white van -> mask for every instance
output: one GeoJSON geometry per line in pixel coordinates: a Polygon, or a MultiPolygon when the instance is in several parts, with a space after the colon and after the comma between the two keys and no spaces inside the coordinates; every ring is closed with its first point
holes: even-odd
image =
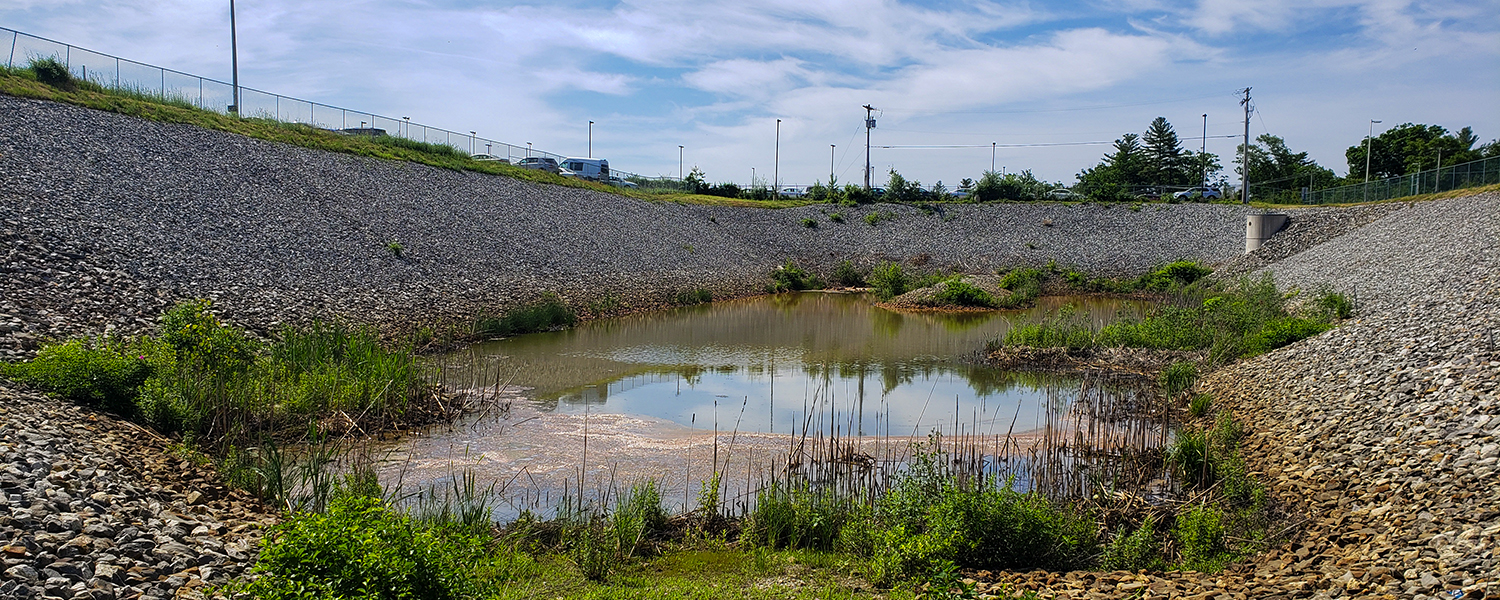
{"type": "Polygon", "coordinates": [[[608,181],[611,177],[608,160],[602,159],[568,157],[559,161],[561,167],[574,172],[581,178],[600,181],[608,181]]]}

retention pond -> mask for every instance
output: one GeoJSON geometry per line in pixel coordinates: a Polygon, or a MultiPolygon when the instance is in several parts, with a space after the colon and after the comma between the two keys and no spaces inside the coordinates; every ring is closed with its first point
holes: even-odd
{"type": "Polygon", "coordinates": [[[1146,311],[1144,302],[1116,299],[1047,297],[1028,310],[975,313],[899,313],[877,307],[868,295],[804,292],[744,299],[586,323],[570,330],[520,336],[476,345],[441,359],[449,385],[486,397],[485,408],[463,422],[386,446],[382,476],[407,488],[448,488],[465,473],[494,490],[502,511],[550,509],[566,494],[600,497],[640,480],[654,480],[670,504],[692,503],[711,472],[723,472],[725,498],[744,498],[769,477],[827,477],[820,467],[884,478],[909,455],[911,443],[939,432],[943,447],[981,471],[1017,477],[1020,488],[1080,481],[1079,457],[1161,445],[1166,426],[1147,406],[1153,392],[1130,380],[1000,370],[983,365],[980,349],[1017,325],[1037,321],[1066,306],[1099,324],[1146,311]]]}

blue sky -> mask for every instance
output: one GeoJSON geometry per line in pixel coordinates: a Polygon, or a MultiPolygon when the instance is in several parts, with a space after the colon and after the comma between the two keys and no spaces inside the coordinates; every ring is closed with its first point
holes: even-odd
{"type": "MultiPolygon", "coordinates": [[[[1079,2],[975,2],[654,0],[525,2],[360,0],[333,1],[237,0],[241,83],[254,88],[387,115],[574,156],[588,153],[588,121],[593,120],[593,153],[630,172],[676,176],[680,144],[685,165],[702,167],[710,181],[748,182],[752,173],[768,178],[776,161],[776,119],[781,118],[779,172],[783,185],[826,180],[831,166],[843,183],[862,180],[864,103],[879,109],[874,145],[968,145],[976,148],[873,149],[872,164],[881,182],[890,166],[928,185],[940,179],[950,187],[991,167],[991,143],[1033,146],[996,148],[994,168],[1030,169],[1042,179],[1067,182],[1106,153],[1108,145],[1054,145],[1114,140],[1126,132],[1141,132],[1156,115],[1170,120],[1187,146],[1197,149],[1207,113],[1208,150],[1220,154],[1227,169],[1235,144],[1242,127],[1236,90],[1250,85],[1256,110],[1250,134],[1272,133],[1341,175],[1346,169],[1343,150],[1362,139],[1374,118],[1381,128],[1406,122],[1473,127],[1484,142],[1500,136],[1500,0],[1239,0],[1079,2]]],[[[217,79],[230,79],[227,0],[8,0],[0,6],[0,26],[217,79]]]]}

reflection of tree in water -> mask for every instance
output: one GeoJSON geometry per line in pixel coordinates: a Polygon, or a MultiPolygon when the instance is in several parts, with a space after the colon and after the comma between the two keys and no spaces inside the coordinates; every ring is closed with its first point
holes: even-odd
{"type": "Polygon", "coordinates": [[[895,338],[903,327],[905,316],[896,312],[879,309],[872,309],[869,313],[870,320],[872,321],[874,331],[890,338],[895,338]]]}
{"type": "Polygon", "coordinates": [[[991,312],[965,312],[963,313],[934,313],[933,317],[938,322],[949,332],[958,333],[983,325],[992,319],[997,317],[999,313],[991,312]]]}
{"type": "Polygon", "coordinates": [[[796,307],[805,299],[810,297],[817,296],[817,294],[805,293],[783,293],[769,296],[769,301],[772,306],[783,311],[788,311],[796,307]]]}

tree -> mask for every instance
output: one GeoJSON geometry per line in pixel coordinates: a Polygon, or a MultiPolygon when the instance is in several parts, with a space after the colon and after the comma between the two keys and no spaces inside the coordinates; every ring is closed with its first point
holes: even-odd
{"type": "Polygon", "coordinates": [[[1149,183],[1158,186],[1168,185],[1175,186],[1185,185],[1199,178],[1189,174],[1179,139],[1169,122],[1163,117],[1157,117],[1151,122],[1142,138],[1145,148],[1145,164],[1144,171],[1149,183]]]}
{"type": "Polygon", "coordinates": [[[688,191],[694,193],[701,193],[707,186],[705,179],[706,173],[695,165],[684,179],[688,191]]]}
{"type": "Polygon", "coordinates": [[[938,180],[932,187],[928,194],[931,199],[935,201],[946,201],[951,200],[951,194],[941,180],[938,180]]]}
{"type": "Polygon", "coordinates": [[[1338,178],[1331,170],[1321,167],[1308,158],[1308,152],[1293,153],[1282,138],[1268,134],[1262,134],[1250,145],[1249,152],[1245,153],[1242,144],[1236,156],[1236,163],[1241,162],[1240,156],[1247,156],[1249,165],[1248,178],[1252,192],[1258,198],[1291,202],[1300,200],[1301,187],[1316,189],[1336,184],[1338,178]]]}
{"type": "Polygon", "coordinates": [[[896,202],[916,202],[921,201],[923,195],[918,180],[907,180],[893,168],[889,171],[885,200],[896,202]]]}
{"type": "MultiPolygon", "coordinates": [[[[1442,164],[1451,165],[1483,158],[1483,152],[1474,150],[1473,145],[1479,140],[1470,127],[1464,127],[1456,134],[1451,134],[1442,126],[1406,123],[1390,129],[1368,141],[1369,176],[1371,180],[1404,175],[1435,167],[1441,155],[1442,164]]],[[[1367,155],[1365,139],[1345,150],[1349,168],[1348,180],[1359,183],[1365,178],[1367,155]]]]}
{"type": "Polygon", "coordinates": [[[1128,132],[1114,142],[1114,151],[1104,157],[1099,164],[1080,173],[1077,177],[1078,182],[1075,187],[1078,192],[1093,199],[1101,201],[1125,201],[1133,198],[1134,188],[1147,182],[1147,158],[1136,134],[1128,132]]]}

